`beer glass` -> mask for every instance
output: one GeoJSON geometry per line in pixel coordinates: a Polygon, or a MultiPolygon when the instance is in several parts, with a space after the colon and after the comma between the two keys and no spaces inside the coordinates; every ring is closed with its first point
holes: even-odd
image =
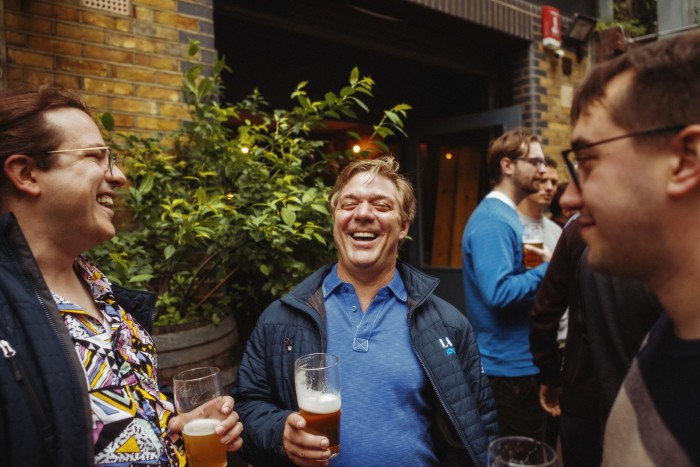
{"type": "Polygon", "coordinates": [[[527,437],[511,436],[498,438],[489,444],[487,456],[487,463],[488,467],[509,467],[513,466],[540,467],[551,467],[555,465],[557,457],[554,449],[545,443],[527,437]]]}
{"type": "Polygon", "coordinates": [[[215,367],[204,367],[188,370],[178,374],[173,378],[175,403],[178,414],[184,414],[197,410],[199,415],[185,424],[182,433],[189,467],[223,467],[227,466],[226,446],[220,442],[220,438],[215,431],[216,426],[220,423],[223,416],[219,411],[215,399],[224,396],[223,387],[219,369],[215,367]],[[208,403],[209,407],[200,407],[208,403]]]}
{"type": "Polygon", "coordinates": [[[305,431],[315,435],[324,436],[329,439],[329,448],[332,454],[331,459],[338,454],[340,447],[340,425],[341,403],[340,381],[338,364],[339,360],[337,356],[324,353],[315,353],[298,358],[295,363],[295,383],[297,399],[301,415],[306,421],[305,431]]]}
{"type": "MultiPolygon", "coordinates": [[[[523,226],[523,245],[530,245],[543,250],[544,244],[544,233],[543,226],[540,224],[530,223],[523,226]]],[[[543,262],[541,257],[537,254],[529,251],[523,248],[523,256],[525,267],[529,269],[539,266],[543,262]]]]}

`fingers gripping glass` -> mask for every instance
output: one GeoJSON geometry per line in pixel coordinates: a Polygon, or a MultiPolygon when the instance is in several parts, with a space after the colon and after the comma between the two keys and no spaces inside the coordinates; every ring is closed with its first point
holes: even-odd
{"type": "Polygon", "coordinates": [[[672,132],[679,131],[685,127],[685,124],[674,125],[628,133],[614,137],[590,143],[575,145],[570,148],[561,151],[562,157],[567,167],[570,176],[577,188],[581,188],[580,183],[580,179],[578,171],[578,163],[576,159],[580,158],[577,152],[600,145],[611,142],[627,138],[643,136],[657,133],[672,132]],[[572,153],[575,160],[569,159],[572,153]]]}
{"type": "Polygon", "coordinates": [[[75,149],[68,149],[62,150],[48,151],[47,154],[67,153],[76,152],[83,152],[87,153],[99,151],[102,159],[107,161],[107,168],[112,176],[113,174],[113,170],[116,165],[116,154],[109,147],[103,146],[101,147],[94,147],[75,149]]]}

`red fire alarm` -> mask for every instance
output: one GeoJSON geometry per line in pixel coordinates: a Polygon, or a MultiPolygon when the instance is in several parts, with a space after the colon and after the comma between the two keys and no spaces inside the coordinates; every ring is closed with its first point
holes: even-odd
{"type": "Polygon", "coordinates": [[[561,19],[559,10],[555,7],[542,5],[541,9],[542,13],[542,40],[544,47],[553,50],[557,50],[561,48],[561,19]]]}

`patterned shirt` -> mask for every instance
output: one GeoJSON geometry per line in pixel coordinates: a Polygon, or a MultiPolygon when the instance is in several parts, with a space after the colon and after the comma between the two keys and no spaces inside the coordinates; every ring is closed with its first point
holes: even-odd
{"type": "Polygon", "coordinates": [[[159,390],[157,382],[155,350],[151,336],[127,313],[116,302],[107,278],[82,256],[75,259],[74,268],[86,283],[102,315],[102,323],[90,316],[86,311],[54,293],[54,299],[72,338],[77,353],[84,367],[91,405],[95,448],[95,465],[102,466],[185,465],[184,449],[179,437],[170,438],[167,425],[174,412],[173,406],[159,390]]]}

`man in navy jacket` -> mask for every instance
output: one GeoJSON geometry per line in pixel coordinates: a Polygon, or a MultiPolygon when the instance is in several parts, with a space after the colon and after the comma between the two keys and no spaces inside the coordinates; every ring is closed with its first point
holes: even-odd
{"type": "Polygon", "coordinates": [[[243,457],[254,465],[328,465],[331,455],[328,438],[303,431],[307,423],[299,413],[294,384],[294,361],[308,353],[329,352],[340,356],[342,410],[340,452],[331,465],[485,465],[487,445],[497,433],[495,406],[486,377],[483,373],[473,331],[466,318],[450,304],[433,295],[438,281],[395,259],[415,214],[415,198],[411,184],[398,173],[398,165],[390,156],[372,160],[357,160],[344,169],[338,178],[331,197],[335,241],[339,254],[337,264],[322,267],[262,314],[248,342],[233,393],[241,420],[245,424],[243,457]]]}

